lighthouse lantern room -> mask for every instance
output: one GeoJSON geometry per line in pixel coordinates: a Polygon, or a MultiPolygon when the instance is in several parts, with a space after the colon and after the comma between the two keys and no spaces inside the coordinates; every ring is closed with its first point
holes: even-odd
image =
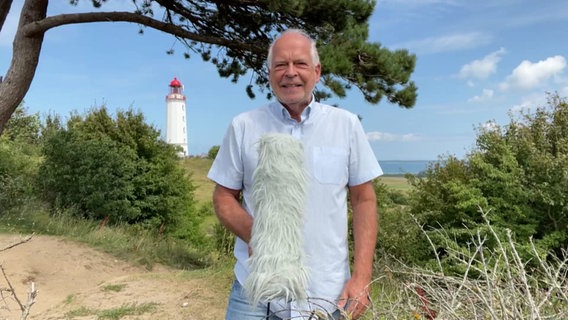
{"type": "Polygon", "coordinates": [[[180,147],[178,153],[180,157],[188,156],[187,128],[186,121],[186,98],[183,93],[183,86],[179,80],[175,78],[169,83],[169,93],[166,97],[166,107],[167,111],[166,124],[166,142],[169,144],[175,145],[180,147]]]}

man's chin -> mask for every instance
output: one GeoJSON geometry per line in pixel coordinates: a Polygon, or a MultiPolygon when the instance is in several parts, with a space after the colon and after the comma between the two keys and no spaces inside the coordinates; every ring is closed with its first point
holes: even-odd
{"type": "Polygon", "coordinates": [[[302,100],[296,100],[290,101],[292,100],[284,101],[280,100],[280,103],[286,107],[290,109],[298,110],[300,107],[304,107],[308,105],[308,103],[302,100]]]}
{"type": "Polygon", "coordinates": [[[304,96],[296,95],[295,96],[291,95],[285,95],[277,98],[282,103],[286,105],[291,105],[306,104],[307,106],[308,102],[304,96]]]}

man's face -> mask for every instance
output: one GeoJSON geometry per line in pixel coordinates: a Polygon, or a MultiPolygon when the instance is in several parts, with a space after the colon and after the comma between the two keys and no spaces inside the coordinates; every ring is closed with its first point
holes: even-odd
{"type": "Polygon", "coordinates": [[[272,51],[273,55],[269,73],[270,84],[272,89],[279,101],[287,107],[297,112],[301,113],[306,106],[310,103],[313,90],[320,77],[321,66],[313,64],[310,48],[310,41],[302,35],[292,33],[284,35],[274,43],[272,51]]]}

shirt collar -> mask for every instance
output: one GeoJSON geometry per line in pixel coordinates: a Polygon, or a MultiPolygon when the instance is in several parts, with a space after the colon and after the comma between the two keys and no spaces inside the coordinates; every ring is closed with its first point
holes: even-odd
{"type": "MultiPolygon", "coordinates": [[[[309,119],[311,114],[312,114],[312,110],[316,102],[315,103],[315,98],[312,93],[312,98],[310,103],[308,105],[303,111],[301,115],[301,119],[300,123],[303,123],[309,119]]],[[[291,116],[288,111],[281,103],[277,101],[273,105],[278,108],[280,109],[280,113],[281,119],[285,120],[286,121],[292,121],[297,122],[291,116]]]]}

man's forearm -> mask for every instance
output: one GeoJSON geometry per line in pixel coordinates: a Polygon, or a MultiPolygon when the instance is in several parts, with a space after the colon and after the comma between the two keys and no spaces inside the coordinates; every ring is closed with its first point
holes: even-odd
{"type": "Polygon", "coordinates": [[[251,216],[243,209],[238,199],[239,191],[225,188],[221,186],[216,186],[213,197],[214,210],[220,222],[230,231],[247,243],[249,243],[251,236],[253,220],[251,216]]]}
{"type": "Polygon", "coordinates": [[[361,276],[367,278],[370,282],[372,275],[372,271],[378,228],[377,223],[376,202],[367,201],[364,203],[360,203],[356,209],[354,207],[353,218],[354,248],[354,255],[353,276],[356,277],[361,276]]]}
{"type": "Polygon", "coordinates": [[[354,253],[353,277],[365,277],[370,281],[371,279],[374,254],[378,229],[377,216],[376,197],[371,181],[362,185],[351,188],[353,216],[354,253]]]}

